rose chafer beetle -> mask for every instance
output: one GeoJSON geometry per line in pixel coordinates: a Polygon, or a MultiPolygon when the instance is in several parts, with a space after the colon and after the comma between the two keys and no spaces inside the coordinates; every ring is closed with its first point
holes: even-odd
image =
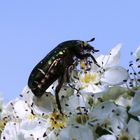
{"type": "Polygon", "coordinates": [[[70,74],[70,70],[75,68],[75,63],[78,63],[79,60],[86,59],[90,57],[96,65],[100,67],[97,63],[96,59],[93,57],[92,53],[97,52],[100,50],[95,50],[88,42],[94,41],[95,38],[90,39],[92,40],[86,41],[76,40],[72,40],[66,41],[61,43],[49,53],[48,53],[46,57],[39,62],[34,68],[31,73],[28,80],[28,85],[31,90],[34,94],[35,96],[40,97],[44,94],[47,88],[51,85],[57,80],[58,80],[58,85],[56,86],[55,93],[56,102],[59,110],[61,114],[62,113],[61,106],[59,99],[59,92],[64,82],[65,81],[69,82],[70,74]]]}

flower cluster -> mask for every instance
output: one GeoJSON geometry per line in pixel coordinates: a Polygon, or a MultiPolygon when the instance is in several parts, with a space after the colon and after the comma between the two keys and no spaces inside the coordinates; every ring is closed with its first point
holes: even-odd
{"type": "Polygon", "coordinates": [[[34,96],[30,89],[26,86],[18,98],[9,102],[4,105],[2,97],[0,100],[0,134],[1,140],[86,140],[84,139],[91,140],[140,140],[140,123],[139,119],[140,113],[140,70],[139,72],[140,64],[140,46],[133,55],[135,61],[131,61],[128,70],[119,65],[121,44],[119,44],[112,49],[108,55],[99,55],[95,57],[100,67],[97,66],[89,60],[84,60],[80,62],[80,68],[74,69],[72,72],[69,84],[65,83],[61,89],[59,93],[59,97],[63,113],[64,114],[59,113],[56,102],[55,97],[55,88],[57,84],[57,81],[52,84],[46,91],[42,97],[38,98],[34,96]]]}

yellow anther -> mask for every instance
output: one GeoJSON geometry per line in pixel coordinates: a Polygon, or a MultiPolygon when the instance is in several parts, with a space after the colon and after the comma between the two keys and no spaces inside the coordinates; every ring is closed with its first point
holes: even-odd
{"type": "Polygon", "coordinates": [[[85,114],[82,114],[80,115],[75,118],[76,122],[80,124],[84,124],[88,121],[89,117],[89,116],[85,114]]]}
{"type": "Polygon", "coordinates": [[[27,116],[27,119],[32,120],[35,118],[35,115],[31,114],[27,116]]]}
{"type": "Polygon", "coordinates": [[[91,74],[91,80],[94,81],[95,81],[96,75],[95,74],[91,74]]]}
{"type": "Polygon", "coordinates": [[[85,73],[84,75],[80,77],[81,82],[87,83],[92,82],[94,82],[96,78],[96,75],[94,74],[89,73],[85,73]]]}
{"type": "Polygon", "coordinates": [[[53,129],[54,128],[56,129],[63,128],[66,126],[66,117],[63,115],[57,112],[55,112],[51,114],[50,117],[50,123],[53,129]]]}
{"type": "Polygon", "coordinates": [[[88,73],[84,75],[84,81],[85,83],[89,83],[91,79],[91,75],[88,73]]]}
{"type": "Polygon", "coordinates": [[[1,119],[0,124],[0,130],[2,130],[5,126],[5,121],[2,121],[1,119]]]}
{"type": "Polygon", "coordinates": [[[87,65],[86,65],[85,61],[80,61],[80,67],[81,69],[85,69],[87,65]]]}

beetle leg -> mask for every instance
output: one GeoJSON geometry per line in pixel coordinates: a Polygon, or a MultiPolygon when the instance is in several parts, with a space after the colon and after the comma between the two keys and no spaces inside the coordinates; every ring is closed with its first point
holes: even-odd
{"type": "Polygon", "coordinates": [[[62,115],[63,113],[61,109],[61,106],[59,98],[59,92],[64,82],[64,75],[63,75],[59,78],[58,83],[58,84],[55,90],[55,95],[56,101],[58,108],[58,109],[62,115]]]}
{"type": "Polygon", "coordinates": [[[73,64],[71,65],[67,68],[66,69],[66,75],[65,73],[66,77],[66,82],[69,83],[70,83],[70,73],[72,72],[74,65],[73,64]]]}
{"type": "Polygon", "coordinates": [[[90,56],[94,62],[99,68],[100,66],[97,62],[95,58],[90,54],[90,56]]]}
{"type": "Polygon", "coordinates": [[[69,87],[70,87],[75,90],[77,91],[78,94],[80,89],[75,88],[74,86],[73,86],[69,84],[71,83],[68,83],[69,87]]]}
{"type": "Polygon", "coordinates": [[[65,74],[66,78],[67,79],[65,79],[67,83],[70,83],[70,76],[72,72],[73,69],[74,71],[74,68],[77,64],[78,59],[76,60],[70,65],[69,64],[69,68],[68,66],[65,71],[67,72],[65,74]]]}
{"type": "Polygon", "coordinates": [[[77,91],[77,93],[79,93],[79,89],[75,88],[74,86],[70,84],[70,74],[72,70],[73,66],[72,64],[67,70],[66,73],[66,78],[68,85],[68,86],[77,91]]]}
{"type": "Polygon", "coordinates": [[[71,72],[70,67],[68,67],[66,71],[66,82],[69,83],[70,83],[70,70],[71,72]]]}

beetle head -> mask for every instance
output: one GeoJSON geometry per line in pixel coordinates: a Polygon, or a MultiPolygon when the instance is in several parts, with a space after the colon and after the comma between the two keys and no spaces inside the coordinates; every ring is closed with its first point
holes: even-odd
{"type": "Polygon", "coordinates": [[[88,43],[93,41],[96,39],[94,38],[90,39],[92,40],[86,41],[77,41],[77,47],[75,47],[76,54],[77,53],[78,53],[82,55],[82,54],[91,53],[97,52],[100,51],[93,48],[95,47],[93,47],[88,43]]]}

